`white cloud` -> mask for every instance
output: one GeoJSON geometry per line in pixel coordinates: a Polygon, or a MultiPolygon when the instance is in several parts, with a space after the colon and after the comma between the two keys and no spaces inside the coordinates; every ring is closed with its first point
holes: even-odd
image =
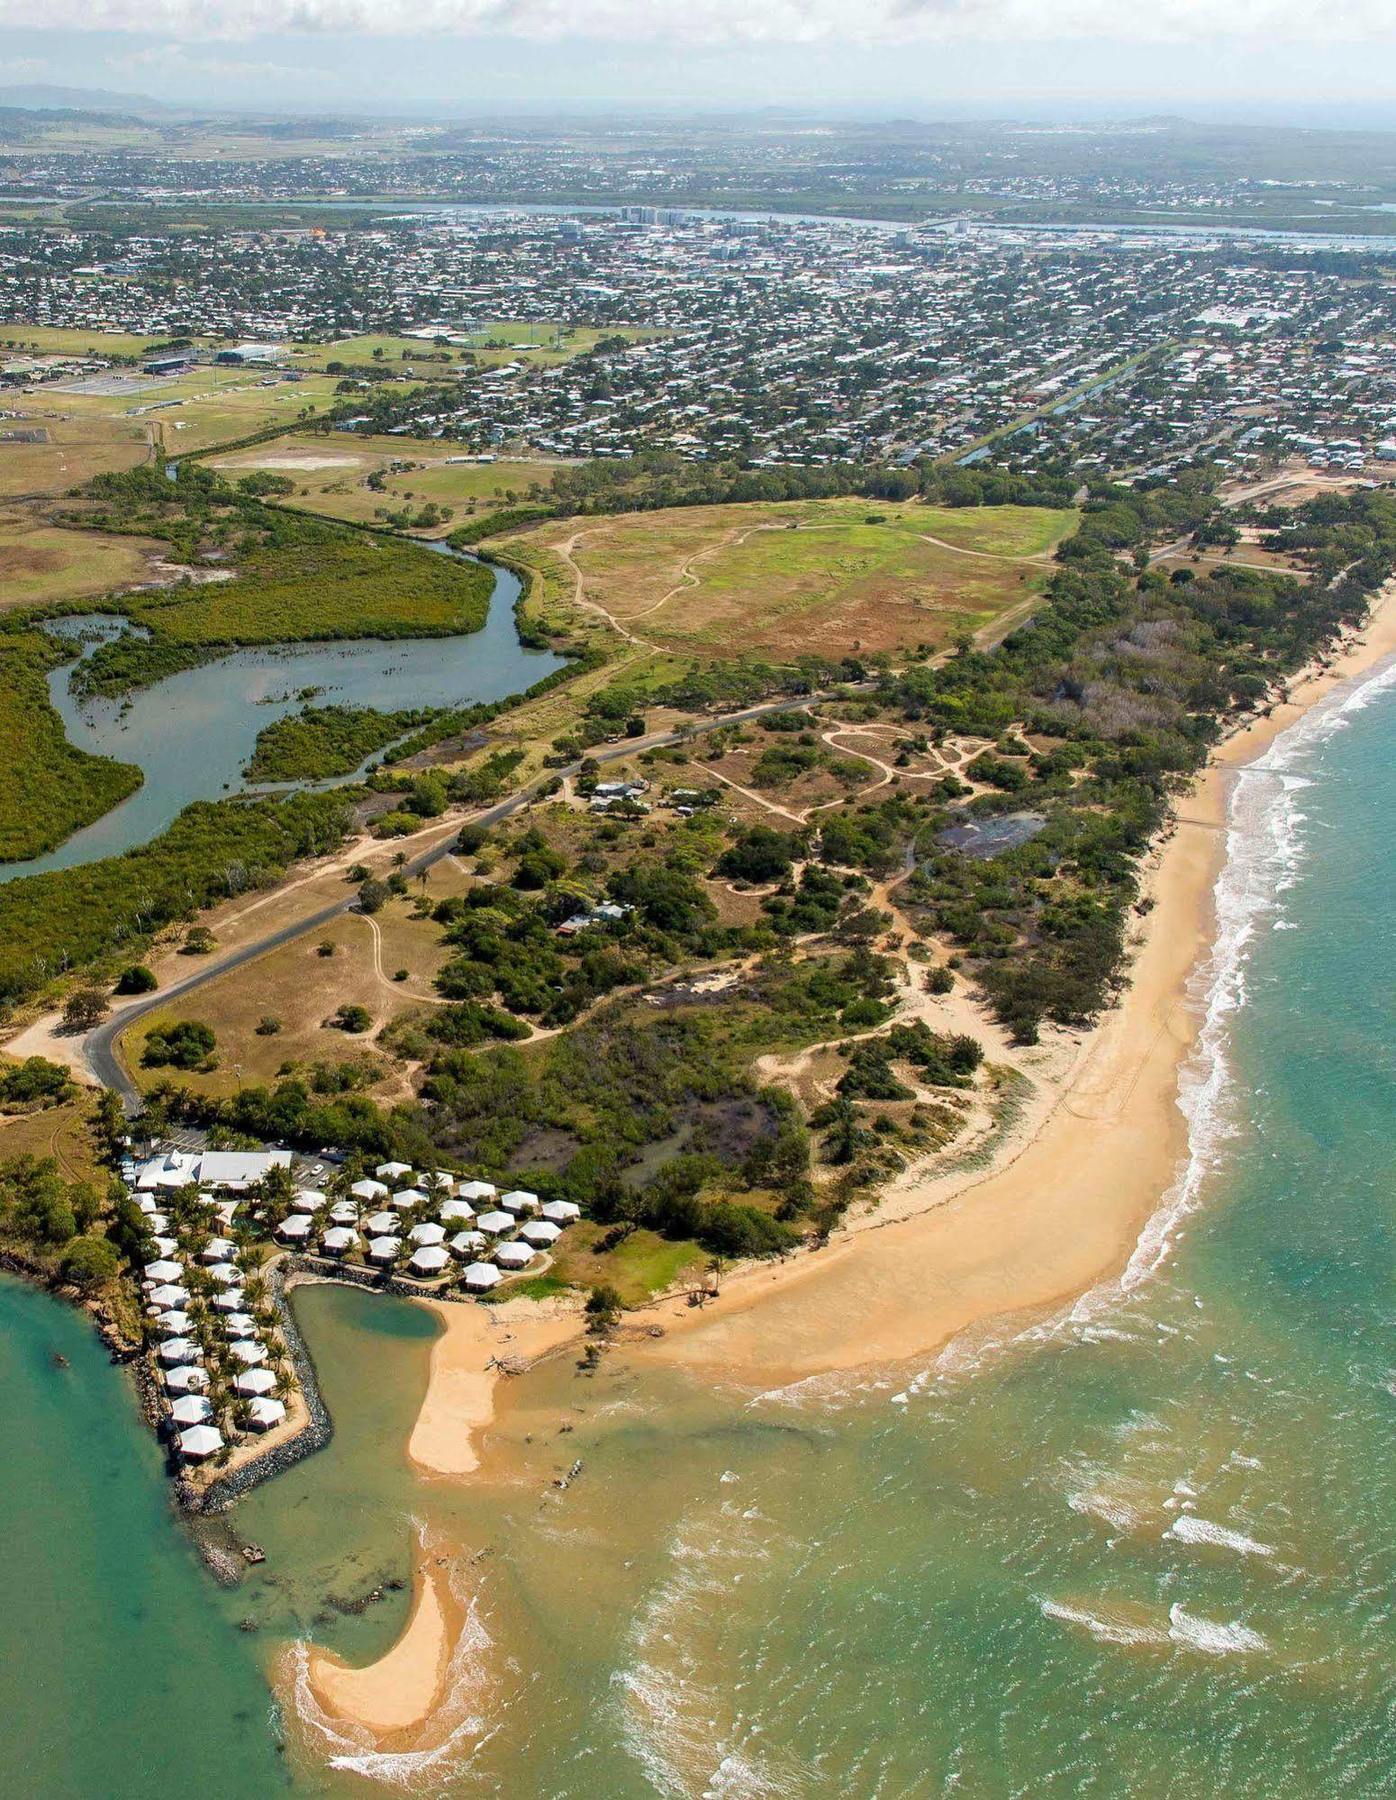
{"type": "Polygon", "coordinates": [[[0,0],[0,27],[120,31],[183,39],[244,38],[265,34],[484,35],[552,40],[581,37],[623,42],[671,42],[691,45],[865,43],[889,44],[957,40],[1039,41],[1068,38],[1146,42],[1369,40],[1386,45],[1392,37],[1392,0],[1329,0],[1319,11],[1312,0],[1104,0],[0,0]]]}

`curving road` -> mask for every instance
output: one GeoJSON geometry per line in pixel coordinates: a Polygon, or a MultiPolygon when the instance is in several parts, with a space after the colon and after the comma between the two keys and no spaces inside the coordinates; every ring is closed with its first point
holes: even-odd
{"type": "MultiPolygon", "coordinates": [[[[284,945],[321,928],[356,906],[357,894],[351,888],[343,898],[215,960],[205,962],[184,978],[128,1005],[93,1030],[83,1042],[83,1058],[96,1082],[119,1093],[128,1115],[140,1110],[142,1094],[118,1056],[117,1039],[139,1018],[284,945]]],[[[594,763],[610,762],[648,750],[672,746],[691,737],[748,721],[766,714],[819,703],[831,697],[826,691],[802,698],[785,696],[711,719],[696,721],[680,730],[630,740],[588,753],[594,763]]],[[[485,810],[462,817],[460,824],[494,825],[524,807],[555,779],[572,777],[580,773],[580,760],[538,779],[485,810]]],[[[412,877],[453,853],[457,836],[453,830],[438,844],[410,860],[400,872],[412,877]]],[[[873,684],[850,683],[842,691],[873,684]]]]}

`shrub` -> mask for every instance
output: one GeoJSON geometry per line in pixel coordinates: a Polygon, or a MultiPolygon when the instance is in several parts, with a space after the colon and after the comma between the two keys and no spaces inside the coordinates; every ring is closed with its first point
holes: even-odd
{"type": "Polygon", "coordinates": [[[157,978],[146,965],[132,964],[122,970],[117,979],[114,990],[118,995],[139,995],[154,991],[158,986],[157,978]]]}
{"type": "Polygon", "coordinates": [[[191,1020],[153,1029],[147,1037],[142,1056],[142,1065],[150,1067],[170,1066],[186,1070],[206,1069],[212,1066],[212,1058],[216,1045],[216,1034],[206,1023],[191,1020]]]}

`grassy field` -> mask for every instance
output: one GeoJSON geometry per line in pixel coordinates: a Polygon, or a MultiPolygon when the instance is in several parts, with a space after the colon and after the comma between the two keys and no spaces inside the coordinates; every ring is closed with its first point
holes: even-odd
{"type": "Polygon", "coordinates": [[[0,609],[93,595],[139,580],[148,574],[148,555],[163,548],[154,541],[36,524],[26,511],[0,508],[0,609]]]}
{"type": "Polygon", "coordinates": [[[298,492],[288,503],[354,522],[372,522],[406,506],[416,509],[428,502],[452,508],[452,524],[460,524],[473,513],[509,503],[510,493],[523,497],[534,484],[547,488],[557,461],[504,459],[491,464],[447,460],[460,455],[459,447],[438,441],[391,437],[361,437],[344,434],[331,438],[276,441],[210,460],[209,464],[231,480],[259,470],[286,475],[298,483],[298,492]],[[382,477],[382,491],[367,486],[370,474],[382,477]]]}
{"type": "MultiPolygon", "coordinates": [[[[222,1095],[235,1092],[239,1084],[272,1083],[283,1065],[345,1064],[375,1058],[376,1073],[389,1090],[378,1098],[396,1099],[401,1071],[373,1048],[377,1030],[399,1015],[430,1001],[432,976],[448,957],[438,925],[411,917],[409,903],[395,900],[371,923],[359,916],[343,916],[313,936],[299,939],[143,1018],[121,1037],[121,1055],[140,1085],[147,1089],[170,1077],[171,1070],[141,1067],[143,1047],[150,1031],[178,1021],[199,1020],[213,1027],[218,1041],[218,1067],[207,1073],[175,1074],[198,1092],[222,1095]],[[325,1020],[346,1003],[365,1006],[374,1028],[361,1036],[326,1027],[325,1020]],[[276,1034],[258,1034],[257,1025],[270,1016],[281,1025],[276,1034]],[[320,955],[320,943],[334,944],[333,956],[320,955]],[[399,984],[392,976],[406,967],[409,980],[399,984]]],[[[466,885],[458,869],[447,861],[432,869],[426,889],[414,881],[413,896],[424,891],[435,901],[466,885]]]]}
{"type": "Polygon", "coordinates": [[[138,422],[124,420],[59,418],[31,412],[29,418],[0,422],[0,500],[56,497],[102,473],[134,467],[150,458],[148,431],[138,422]],[[31,429],[43,432],[42,442],[18,442],[12,434],[31,429]]]}
{"type": "Polygon", "coordinates": [[[581,596],[646,641],[671,650],[723,658],[746,654],[787,655],[803,651],[829,656],[949,643],[959,632],[979,630],[1041,589],[1050,570],[1050,549],[1074,526],[1075,512],[1012,507],[955,510],[912,504],[886,505],[857,500],[690,508],[550,524],[517,540],[531,562],[547,551],[554,566],[553,593],[581,575],[581,596]]]}
{"type": "Polygon", "coordinates": [[[154,381],[134,371],[128,376],[115,372],[125,390],[113,393],[72,392],[55,383],[6,392],[6,403],[27,421],[76,423],[99,435],[134,421],[159,433],[170,456],[237,439],[277,425],[289,430],[305,417],[326,412],[338,399],[336,377],[310,373],[295,379],[256,369],[201,366],[184,375],[154,381]]]}
{"type": "Polygon", "coordinates": [[[0,353],[11,351],[22,354],[93,356],[142,356],[157,346],[168,341],[168,334],[135,334],[80,328],[46,327],[23,322],[0,322],[0,353]]]}
{"type": "Polygon", "coordinates": [[[470,357],[479,366],[496,366],[517,360],[541,366],[556,366],[588,351],[603,337],[622,337],[635,342],[655,337],[661,334],[623,326],[597,328],[511,320],[485,320],[467,344],[438,345],[427,339],[376,334],[341,339],[327,344],[297,347],[293,357],[297,366],[322,369],[329,360],[353,364],[376,362],[390,366],[402,363],[413,368],[418,378],[448,372],[470,357]],[[433,359],[449,354],[450,363],[433,359]]]}

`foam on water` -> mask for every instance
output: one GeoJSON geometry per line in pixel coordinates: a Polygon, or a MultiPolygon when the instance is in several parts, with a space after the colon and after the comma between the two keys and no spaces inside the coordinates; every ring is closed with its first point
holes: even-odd
{"type": "Polygon", "coordinates": [[[1224,1623],[1202,1619],[1187,1613],[1181,1603],[1171,1606],[1169,1613],[1169,1638],[1180,1647],[1215,1656],[1255,1653],[1268,1649],[1267,1641],[1259,1634],[1238,1622],[1224,1623]]]}
{"type": "Polygon", "coordinates": [[[1267,1558],[1275,1556],[1274,1547],[1233,1529],[1190,1514],[1183,1514],[1172,1522],[1164,1537],[1188,1544],[1212,1546],[1231,1550],[1240,1555],[1267,1558]]]}
{"type": "MultiPolygon", "coordinates": [[[[497,1728],[480,1715],[480,1704],[490,1684],[489,1654],[494,1644],[480,1614],[478,1597],[467,1589],[457,1558],[447,1564],[450,1592],[465,1614],[463,1627],[450,1655],[441,1703],[422,1727],[423,1741],[415,1746],[386,1752],[377,1748],[372,1734],[324,1712],[309,1681],[312,1647],[306,1639],[296,1640],[289,1653],[289,1694],[296,1717],[310,1742],[329,1766],[393,1786],[438,1791],[447,1768],[460,1768],[497,1728]]],[[[432,1545],[421,1521],[416,1522],[419,1547],[424,1554],[438,1554],[442,1547],[432,1545]]]]}
{"type": "Polygon", "coordinates": [[[1185,1219],[1196,1210],[1237,1129],[1229,1048],[1233,1020],[1247,1000],[1247,970],[1258,932],[1291,923],[1281,916],[1282,897],[1294,884],[1306,853],[1305,822],[1297,797],[1313,784],[1299,769],[1305,757],[1348,728],[1355,717],[1396,686],[1396,659],[1390,660],[1349,688],[1341,688],[1278,737],[1263,756],[1239,770],[1228,808],[1225,862],[1213,893],[1218,932],[1212,947],[1189,983],[1189,994],[1204,1015],[1197,1043],[1180,1075],[1178,1104],[1189,1125],[1187,1163],[1144,1228],[1122,1274],[1091,1289],[1063,1313],[1025,1331],[986,1339],[970,1333],[947,1344],[934,1365],[938,1376],[955,1377],[972,1373],[986,1356],[1069,1332],[1079,1342],[1100,1331],[1100,1321],[1167,1263],[1185,1219]]]}
{"type": "Polygon", "coordinates": [[[1169,1632],[1161,1626],[1129,1620],[1122,1616],[1113,1616],[1049,1599],[1040,1601],[1040,1611],[1044,1617],[1085,1629],[1097,1642],[1125,1647],[1164,1646],[1170,1641],[1169,1632]]]}

